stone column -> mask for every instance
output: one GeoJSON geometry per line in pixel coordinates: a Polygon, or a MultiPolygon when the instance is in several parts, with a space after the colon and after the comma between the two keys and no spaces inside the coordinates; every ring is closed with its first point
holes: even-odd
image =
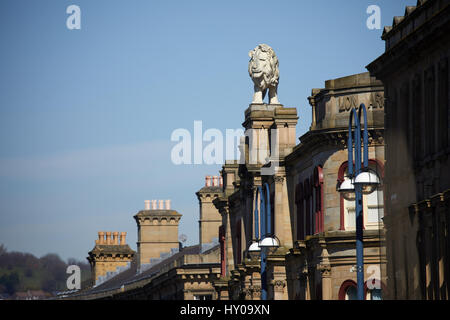
{"type": "Polygon", "coordinates": [[[322,299],[325,300],[333,300],[332,293],[331,270],[331,267],[328,265],[320,265],[319,264],[318,269],[321,273],[322,277],[322,299]]]}
{"type": "Polygon", "coordinates": [[[274,300],[286,300],[285,289],[286,285],[286,281],[282,280],[274,280],[273,284],[274,292],[274,300]]]}
{"type": "Polygon", "coordinates": [[[274,202],[274,226],[272,226],[272,230],[277,237],[279,238],[281,246],[292,247],[293,245],[289,205],[289,201],[287,192],[286,179],[284,175],[276,175],[274,178],[275,183],[274,202]]]}

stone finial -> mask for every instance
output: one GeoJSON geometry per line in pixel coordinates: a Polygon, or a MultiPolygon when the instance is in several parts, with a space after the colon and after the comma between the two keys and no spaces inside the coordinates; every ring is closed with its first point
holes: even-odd
{"type": "Polygon", "coordinates": [[[262,104],[267,91],[269,92],[269,104],[280,104],[278,100],[277,91],[279,79],[279,61],[273,49],[269,46],[265,44],[261,44],[249,52],[250,61],[249,62],[248,71],[251,78],[254,83],[254,94],[252,104],[262,104]]]}
{"type": "Polygon", "coordinates": [[[144,201],[145,205],[145,210],[150,210],[150,204],[151,204],[150,200],[146,200],[144,201]]]}
{"type": "Polygon", "coordinates": [[[128,233],[124,232],[121,232],[120,235],[120,245],[125,245],[126,243],[126,234],[128,233]]]}
{"type": "Polygon", "coordinates": [[[119,232],[113,232],[113,243],[114,245],[118,245],[119,243],[118,244],[119,238],[118,240],[119,232]]]}
{"type": "Polygon", "coordinates": [[[165,203],[166,210],[170,210],[171,208],[171,200],[166,200],[165,203]]]}

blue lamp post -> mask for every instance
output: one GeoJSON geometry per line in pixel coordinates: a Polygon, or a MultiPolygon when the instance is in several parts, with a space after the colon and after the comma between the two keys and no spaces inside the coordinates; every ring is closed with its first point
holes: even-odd
{"type": "Polygon", "coordinates": [[[355,200],[356,236],[357,284],[357,296],[358,300],[364,300],[364,264],[363,241],[363,212],[362,195],[372,193],[380,182],[377,175],[369,170],[368,163],[368,142],[367,119],[367,113],[365,105],[361,104],[358,111],[353,107],[350,113],[348,132],[348,175],[349,179],[341,183],[339,190],[348,201],[355,200]],[[355,150],[355,167],[353,170],[353,134],[352,130],[353,122],[353,118],[355,121],[355,132],[354,136],[355,150]],[[363,114],[364,127],[363,132],[363,143],[361,147],[361,111],[363,114]],[[363,163],[361,168],[361,148],[363,153],[363,163]]]}
{"type": "Polygon", "coordinates": [[[270,191],[268,183],[264,183],[265,193],[262,187],[257,187],[255,202],[254,216],[255,236],[255,241],[250,245],[249,250],[250,253],[260,253],[261,273],[261,300],[267,300],[267,280],[266,265],[267,251],[271,248],[277,248],[279,244],[275,237],[272,237],[271,226],[271,216],[270,195],[270,191]],[[259,218],[261,225],[261,240],[259,240],[259,218]],[[260,209],[258,209],[258,196],[259,194],[260,205],[260,209]]]}

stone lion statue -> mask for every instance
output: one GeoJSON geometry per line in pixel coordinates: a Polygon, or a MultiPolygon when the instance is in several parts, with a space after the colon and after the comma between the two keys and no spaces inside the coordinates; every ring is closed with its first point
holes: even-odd
{"type": "Polygon", "coordinates": [[[269,104],[279,104],[277,94],[277,90],[279,79],[279,61],[273,49],[269,46],[265,44],[260,44],[255,49],[250,51],[249,54],[250,59],[248,68],[249,74],[254,83],[254,94],[252,103],[261,105],[268,89],[269,92],[269,104]]]}

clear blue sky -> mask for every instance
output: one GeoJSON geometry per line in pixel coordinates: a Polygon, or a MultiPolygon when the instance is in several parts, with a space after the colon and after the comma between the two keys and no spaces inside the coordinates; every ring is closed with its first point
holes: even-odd
{"type": "Polygon", "coordinates": [[[297,108],[300,116],[297,137],[306,132],[312,118],[307,100],[312,88],[323,87],[325,80],[366,71],[364,67],[383,52],[382,30],[366,29],[366,8],[373,3],[381,7],[382,26],[392,24],[393,15],[404,15],[405,5],[416,5],[416,0],[276,1],[231,1],[67,0],[41,1],[1,0],[0,7],[0,240],[8,249],[30,252],[38,256],[52,251],[65,259],[72,257],[84,259],[93,246],[98,231],[127,231],[129,244],[135,249],[137,230],[133,215],[143,208],[145,199],[172,199],[172,207],[182,213],[180,232],[188,235],[188,244],[198,243],[198,202],[194,193],[203,186],[205,174],[217,174],[220,166],[175,166],[170,162],[171,132],[178,127],[193,131],[193,120],[203,120],[203,128],[239,128],[244,119],[244,112],[251,100],[253,87],[247,71],[249,51],[262,42],[273,47],[280,60],[279,99],[285,106],[297,108]],[[68,30],[66,9],[71,3],[81,7],[81,30],[68,30]]]}

